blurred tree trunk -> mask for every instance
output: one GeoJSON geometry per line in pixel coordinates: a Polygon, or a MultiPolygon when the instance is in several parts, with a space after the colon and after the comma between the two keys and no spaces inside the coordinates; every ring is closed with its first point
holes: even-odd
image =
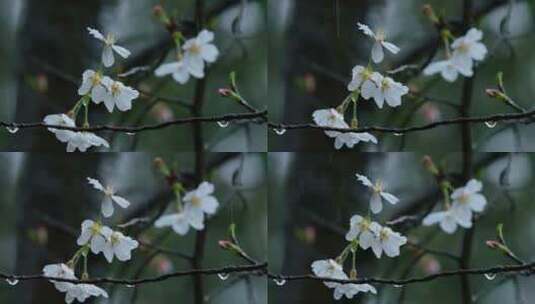
{"type": "MultiPolygon", "coordinates": [[[[356,32],[356,21],[363,20],[369,7],[369,1],[350,1],[338,0],[320,1],[296,0],[292,23],[287,34],[287,45],[284,58],[285,66],[283,78],[286,84],[284,122],[310,122],[312,111],[329,106],[336,107],[347,95],[346,82],[334,79],[330,74],[341,76],[349,81],[351,77],[351,69],[355,65],[354,58],[359,57],[357,47],[346,48],[347,41],[355,41],[354,45],[364,38],[356,32]],[[305,85],[304,75],[308,80],[305,85]],[[315,85],[310,84],[312,78],[315,85]]],[[[332,150],[332,140],[325,137],[318,137],[316,131],[291,131],[278,138],[283,141],[285,151],[294,151],[298,150],[317,151],[319,147],[328,147],[332,150]]]]}
{"type": "MultiPolygon", "coordinates": [[[[96,26],[99,9],[101,5],[99,1],[41,0],[37,1],[26,1],[26,6],[23,14],[24,18],[18,40],[20,54],[18,67],[19,75],[18,95],[15,117],[15,121],[24,122],[41,120],[48,114],[63,113],[69,110],[78,99],[77,87],[54,76],[48,76],[48,87],[46,92],[39,93],[32,88],[31,79],[40,74],[46,74],[40,62],[48,64],[59,69],[69,75],[82,75],[83,70],[89,67],[93,42],[87,33],[86,26],[96,26]]],[[[11,141],[11,150],[22,151],[65,151],[65,145],[58,142],[52,134],[43,129],[21,130],[11,141]]]]}
{"type": "MultiPolygon", "coordinates": [[[[53,76],[48,76],[48,89],[46,93],[38,93],[29,86],[28,77],[44,72],[35,59],[49,64],[71,75],[80,75],[89,62],[90,41],[85,28],[97,25],[97,17],[101,1],[40,0],[26,2],[25,21],[18,42],[22,51],[20,57],[20,77],[15,121],[31,121],[40,120],[47,114],[64,112],[73,106],[77,98],[76,87],[53,76]]],[[[55,154],[28,153],[25,158],[25,163],[17,196],[17,220],[18,224],[16,273],[41,273],[44,264],[66,262],[76,250],[75,238],[55,229],[48,229],[48,242],[40,245],[29,237],[35,229],[43,225],[42,216],[49,216],[79,230],[81,215],[86,214],[95,206],[87,198],[90,190],[85,181],[86,175],[95,173],[101,156],[84,154],[83,158],[79,155],[69,154],[68,158],[63,152],[55,154]]],[[[63,303],[64,295],[54,289],[52,284],[41,280],[24,282],[24,288],[17,288],[10,303],[63,303]]],[[[57,141],[53,135],[44,130],[20,131],[12,142],[11,149],[16,150],[49,151],[64,151],[65,145],[57,141]]]]}

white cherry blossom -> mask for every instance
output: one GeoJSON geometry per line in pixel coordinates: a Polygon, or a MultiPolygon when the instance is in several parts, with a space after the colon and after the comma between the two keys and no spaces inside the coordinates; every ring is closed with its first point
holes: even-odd
{"type": "Polygon", "coordinates": [[[81,233],[78,239],[77,238],[77,243],[79,246],[83,246],[89,243],[91,251],[95,254],[97,254],[104,250],[104,246],[107,239],[113,232],[109,227],[105,226],[91,220],[84,220],[81,225],[81,233]]]}
{"type": "Polygon", "coordinates": [[[183,61],[191,75],[197,78],[204,78],[204,71],[205,63],[212,63],[216,61],[219,55],[217,47],[213,44],[214,36],[213,32],[206,30],[202,30],[197,37],[187,40],[182,47],[184,54],[183,61]]]}
{"type": "Polygon", "coordinates": [[[90,147],[95,146],[102,146],[108,148],[110,147],[108,142],[104,139],[90,132],[74,132],[67,140],[67,149],[66,147],[67,152],[73,152],[77,150],[77,149],[81,152],[86,152],[90,147]]]}
{"type": "Polygon", "coordinates": [[[130,51],[123,47],[116,45],[116,39],[113,34],[109,33],[105,36],[97,30],[89,27],[87,29],[90,35],[102,42],[103,42],[104,46],[102,54],[102,62],[105,67],[110,67],[115,63],[114,52],[115,52],[121,56],[121,57],[126,59],[131,55],[130,51]]]}
{"type": "Polygon", "coordinates": [[[379,230],[377,226],[370,226],[376,236],[373,240],[371,247],[373,251],[377,258],[381,257],[383,252],[389,257],[397,257],[400,253],[400,247],[407,243],[407,238],[401,235],[400,233],[392,231],[389,227],[380,227],[379,230]]]}
{"type": "MultiPolygon", "coordinates": [[[[320,260],[314,261],[311,265],[312,270],[315,275],[322,278],[341,279],[347,279],[347,275],[344,272],[342,267],[339,263],[332,259],[328,259],[324,260],[320,260]]],[[[330,288],[334,288],[341,284],[334,282],[324,282],[325,285],[330,288]]]]}
{"type": "Polygon", "coordinates": [[[167,63],[160,65],[155,71],[155,75],[158,77],[163,77],[168,75],[172,75],[173,79],[177,82],[181,84],[185,84],[189,81],[190,77],[190,73],[187,66],[185,65],[184,61],[180,60],[179,61],[167,63]]]}
{"type": "Polygon", "coordinates": [[[120,261],[125,261],[130,260],[131,256],[131,251],[135,249],[139,246],[139,243],[135,240],[117,231],[113,231],[112,233],[107,236],[103,245],[102,251],[107,261],[110,263],[113,261],[114,255],[120,261]]]}
{"type": "Polygon", "coordinates": [[[125,86],[122,82],[113,80],[108,77],[103,77],[102,82],[107,89],[102,101],[94,101],[98,104],[103,101],[106,107],[110,113],[113,112],[115,105],[119,111],[129,111],[132,107],[132,100],[139,98],[139,92],[133,88],[129,86],[125,86]]]}
{"type": "Polygon", "coordinates": [[[92,296],[96,297],[101,296],[105,298],[109,298],[107,292],[101,288],[95,285],[91,284],[73,284],[67,291],[65,299],[66,303],[71,304],[75,299],[79,302],[85,302],[85,300],[92,296]]]}
{"type": "Polygon", "coordinates": [[[107,89],[102,80],[106,79],[105,82],[108,82],[109,77],[103,75],[99,72],[95,72],[94,70],[87,70],[83,72],[82,79],[82,83],[78,90],[78,95],[83,96],[89,94],[91,95],[91,99],[97,104],[103,101],[107,93],[107,89]]]}
{"type": "Polygon", "coordinates": [[[214,191],[214,185],[208,182],[202,182],[196,189],[186,193],[183,198],[184,206],[184,214],[192,227],[198,230],[204,229],[204,221],[205,215],[211,215],[215,213],[219,205],[217,199],[212,194],[214,191]]]}
{"type": "MultiPolygon", "coordinates": [[[[333,108],[323,109],[314,111],[312,115],[314,122],[319,126],[323,127],[342,128],[348,128],[347,124],[344,120],[344,115],[333,108]]],[[[325,134],[330,137],[335,137],[341,132],[331,131],[325,131],[325,134]]]]}
{"type": "MultiPolygon", "coordinates": [[[[409,88],[400,83],[395,81],[389,77],[383,77],[379,75],[375,77],[377,86],[374,91],[374,87],[365,88],[370,91],[373,95],[375,102],[380,109],[382,108],[385,102],[392,107],[396,107],[401,105],[401,97],[405,95],[409,92],[409,88]]],[[[365,91],[363,86],[363,97],[365,91]]]]}
{"type": "Polygon", "coordinates": [[[459,217],[466,218],[472,218],[472,212],[482,212],[486,206],[487,202],[486,198],[480,193],[483,186],[481,182],[475,179],[471,179],[464,187],[458,188],[453,191],[451,195],[452,203],[452,208],[459,217]]]}
{"type": "Polygon", "coordinates": [[[190,226],[189,219],[184,212],[169,214],[161,216],[155,223],[155,227],[159,228],[168,227],[170,226],[177,234],[181,235],[185,235],[188,233],[190,226]]]}
{"type": "Polygon", "coordinates": [[[338,284],[335,288],[334,295],[334,299],[339,300],[344,296],[348,298],[349,299],[351,299],[360,292],[370,292],[376,295],[377,291],[372,285],[368,284],[355,284],[349,283],[351,284],[338,284]]]}
{"type": "Polygon", "coordinates": [[[386,35],[384,31],[380,29],[376,32],[372,31],[366,24],[358,23],[358,29],[368,36],[375,40],[372,50],[372,59],[375,63],[379,63],[383,61],[384,57],[384,52],[383,48],[387,49],[387,50],[393,54],[397,54],[400,50],[400,48],[390,42],[386,42],[386,35]]]}
{"type": "Polygon", "coordinates": [[[368,68],[364,68],[366,67],[360,65],[356,65],[352,70],[352,78],[350,82],[347,87],[348,91],[353,92],[370,85],[371,83],[373,86],[373,79],[371,79],[374,72],[368,68]]]}
{"type": "Polygon", "coordinates": [[[452,60],[459,65],[471,70],[473,65],[473,61],[483,61],[488,51],[485,45],[480,42],[483,37],[483,32],[475,28],[471,28],[466,34],[466,35],[456,39],[451,46],[454,51],[453,52],[452,60]]]}
{"type": "Polygon", "coordinates": [[[87,176],[88,183],[92,185],[95,189],[100,191],[105,195],[101,204],[101,212],[105,217],[109,217],[113,215],[114,209],[113,203],[115,203],[122,208],[127,208],[130,204],[130,202],[124,198],[120,196],[116,195],[116,190],[112,186],[108,185],[105,188],[98,180],[88,177],[87,176]]]}
{"type": "Polygon", "coordinates": [[[445,232],[449,234],[453,234],[457,229],[458,225],[465,228],[470,228],[472,225],[472,221],[471,216],[467,217],[461,213],[457,212],[456,213],[457,209],[451,208],[447,210],[431,213],[424,218],[422,224],[425,226],[430,226],[438,223],[441,229],[445,232]]]}
{"type": "MultiPolygon", "coordinates": [[[[44,266],[43,271],[43,275],[50,277],[66,279],[70,279],[77,280],[77,278],[74,273],[73,269],[72,269],[65,264],[62,263],[58,264],[49,264],[44,266]]],[[[65,292],[75,284],[68,282],[58,281],[52,280],[48,280],[53,283],[56,289],[62,292],[65,292]]]]}
{"type": "Polygon", "coordinates": [[[384,199],[391,204],[395,204],[399,202],[399,199],[395,196],[389,193],[384,191],[384,183],[380,180],[376,180],[374,185],[365,175],[356,174],[357,179],[365,186],[370,188],[373,192],[370,201],[370,210],[376,214],[381,212],[383,208],[382,200],[384,199]]]}
{"type": "Polygon", "coordinates": [[[423,70],[423,74],[427,76],[431,76],[440,73],[445,80],[449,82],[455,82],[460,74],[466,77],[473,77],[473,71],[471,65],[470,67],[463,65],[461,65],[453,60],[449,59],[448,60],[444,60],[431,63],[423,70]]]}
{"type": "Polygon", "coordinates": [[[335,137],[335,149],[340,150],[344,145],[349,148],[353,148],[357,144],[361,142],[370,142],[376,144],[378,143],[376,137],[371,134],[366,132],[362,133],[348,132],[336,132],[335,137]]]}
{"type": "Polygon", "coordinates": [[[358,239],[359,244],[361,248],[365,250],[370,248],[376,236],[374,231],[379,231],[381,227],[378,223],[370,221],[370,220],[359,215],[354,215],[350,220],[350,228],[345,237],[347,241],[352,241],[358,239]]]}
{"type": "MultiPolygon", "coordinates": [[[[71,127],[76,127],[75,122],[72,118],[65,114],[53,114],[45,116],[43,121],[45,124],[50,125],[62,126],[71,127]]],[[[54,133],[57,139],[62,142],[68,142],[71,137],[75,135],[76,132],[70,130],[66,130],[51,128],[47,128],[50,132],[54,133]]]]}

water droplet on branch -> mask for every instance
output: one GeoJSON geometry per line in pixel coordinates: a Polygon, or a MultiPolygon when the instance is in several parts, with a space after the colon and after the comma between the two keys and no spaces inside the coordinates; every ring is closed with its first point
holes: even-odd
{"type": "Polygon", "coordinates": [[[18,284],[19,280],[17,279],[8,279],[10,278],[6,279],[6,281],[9,285],[14,286],[18,284]]]}
{"type": "Polygon", "coordinates": [[[486,121],[485,124],[488,128],[492,128],[491,129],[496,127],[497,126],[497,122],[495,121],[486,121]]]}
{"type": "Polygon", "coordinates": [[[281,286],[285,285],[286,281],[285,279],[275,279],[273,280],[277,286],[281,286]]]}
{"type": "Polygon", "coordinates": [[[496,277],[496,273],[485,273],[484,275],[487,280],[494,280],[496,277]]]}
{"type": "Polygon", "coordinates": [[[134,136],[137,134],[134,132],[127,132],[126,135],[130,136],[134,136]]]}
{"type": "Polygon", "coordinates": [[[401,288],[404,286],[401,284],[394,284],[393,286],[396,288],[401,288]]]}
{"type": "Polygon", "coordinates": [[[272,130],[278,135],[281,136],[285,134],[287,130],[283,128],[277,128],[275,129],[272,130]]]}
{"type": "Polygon", "coordinates": [[[228,121],[219,121],[216,123],[220,126],[219,127],[223,128],[227,128],[230,124],[230,122],[228,121]]]}
{"type": "Polygon", "coordinates": [[[394,136],[400,137],[404,135],[403,133],[396,133],[398,132],[394,133],[394,136]]]}
{"type": "Polygon", "coordinates": [[[126,284],[125,286],[128,288],[133,288],[136,286],[133,284],[126,284]]]}
{"type": "Polygon", "coordinates": [[[12,134],[14,134],[18,132],[19,128],[15,127],[6,127],[7,131],[12,134]]]}
{"type": "Polygon", "coordinates": [[[223,281],[228,279],[230,275],[227,273],[218,273],[218,277],[222,280],[223,280],[223,281]]]}

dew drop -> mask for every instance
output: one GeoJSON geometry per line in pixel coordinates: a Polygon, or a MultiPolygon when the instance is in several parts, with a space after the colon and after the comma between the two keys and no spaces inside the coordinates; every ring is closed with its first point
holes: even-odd
{"type": "Polygon", "coordinates": [[[393,286],[396,288],[401,288],[404,286],[400,284],[394,284],[393,286]]]}
{"type": "Polygon", "coordinates": [[[484,275],[487,280],[494,280],[496,277],[496,273],[485,273],[484,275]]]}
{"type": "Polygon", "coordinates": [[[400,137],[404,135],[403,133],[394,133],[394,136],[400,137]]]}
{"type": "Polygon", "coordinates": [[[487,127],[491,129],[496,127],[497,126],[497,122],[495,121],[486,121],[485,124],[487,127]]]}
{"type": "Polygon", "coordinates": [[[228,279],[230,275],[227,273],[218,273],[218,277],[222,280],[223,280],[223,281],[228,279]]]}
{"type": "Polygon", "coordinates": [[[15,127],[6,127],[7,131],[12,134],[14,134],[18,132],[19,128],[15,127]]]}
{"type": "Polygon", "coordinates": [[[134,136],[137,134],[134,132],[127,132],[126,135],[130,136],[134,136]]]}
{"type": "Polygon", "coordinates": [[[8,279],[10,278],[6,279],[6,281],[9,285],[14,286],[18,284],[19,280],[17,279],[8,279]]]}
{"type": "Polygon", "coordinates": [[[133,288],[136,286],[133,284],[126,284],[125,286],[128,288],[133,288]]]}
{"type": "Polygon", "coordinates": [[[219,127],[223,128],[227,128],[230,124],[230,122],[228,121],[219,121],[216,123],[220,126],[219,127]]]}
{"type": "Polygon", "coordinates": [[[274,279],[275,284],[278,286],[282,286],[286,284],[286,280],[284,279],[274,279]]]}
{"type": "Polygon", "coordinates": [[[287,130],[283,128],[276,128],[278,129],[273,129],[273,130],[277,135],[281,136],[285,134],[287,130]]]}

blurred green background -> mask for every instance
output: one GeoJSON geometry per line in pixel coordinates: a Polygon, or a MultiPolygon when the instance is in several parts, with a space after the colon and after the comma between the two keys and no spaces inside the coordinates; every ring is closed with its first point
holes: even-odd
{"type": "MultiPolygon", "coordinates": [[[[417,0],[321,1],[295,0],[291,1],[270,1],[285,4],[280,6],[274,4],[268,19],[269,23],[278,24],[280,16],[287,16],[284,26],[270,36],[270,116],[273,121],[291,123],[310,123],[313,110],[338,106],[348,94],[346,86],[351,77],[351,71],[354,66],[367,64],[372,45],[370,39],[357,30],[357,22],[369,24],[371,28],[385,28],[387,39],[401,47],[401,52],[395,56],[387,54],[379,69],[383,72],[399,66],[399,62],[411,55],[411,64],[421,64],[427,57],[433,48],[421,48],[438,37],[432,23],[422,14],[422,6],[427,3],[453,23],[461,21],[463,1],[417,0]]],[[[485,88],[496,88],[496,73],[503,70],[507,93],[522,106],[528,109],[533,109],[534,56],[532,50],[535,42],[533,34],[533,17],[535,0],[473,0],[474,12],[485,12],[484,17],[477,19],[477,25],[484,33],[484,42],[489,50],[489,55],[477,70],[473,95],[472,115],[481,115],[515,111],[485,95],[485,88]]],[[[418,77],[407,82],[408,75],[401,73],[394,77],[431,100],[424,103],[406,96],[401,107],[379,110],[373,102],[361,102],[359,108],[359,118],[361,126],[380,126],[401,127],[405,125],[421,125],[435,120],[459,116],[457,111],[445,103],[461,104],[462,77],[451,85],[438,77],[418,77]]],[[[380,141],[379,145],[360,144],[353,150],[370,151],[460,151],[459,126],[449,126],[402,136],[376,134],[380,141]]],[[[474,148],[480,151],[533,151],[533,126],[520,124],[516,131],[510,124],[500,123],[492,129],[482,124],[474,125],[474,148]],[[519,143],[515,134],[519,134],[521,139],[519,143]]],[[[330,151],[334,149],[333,141],[316,130],[287,131],[282,137],[270,132],[269,141],[270,151],[330,151]]],[[[442,59],[444,55],[440,51],[434,60],[442,59]]]]}
{"type": "MultiPolygon", "coordinates": [[[[154,157],[161,156],[172,168],[178,168],[185,178],[193,171],[193,153],[148,154],[134,152],[120,153],[82,154],[70,157],[69,163],[65,161],[66,154],[28,153],[0,153],[1,186],[0,213],[4,214],[4,219],[0,225],[0,268],[3,272],[23,274],[39,274],[45,264],[65,262],[77,251],[76,238],[64,231],[65,226],[78,236],[83,219],[97,219],[102,197],[87,183],[86,176],[97,178],[105,184],[113,184],[118,194],[130,200],[131,205],[126,211],[116,207],[114,215],[103,223],[114,227],[133,218],[153,217],[163,205],[173,198],[164,178],[152,165],[154,157]]],[[[218,246],[218,240],[228,239],[229,225],[234,222],[237,228],[237,236],[243,249],[252,257],[261,262],[267,260],[267,200],[266,159],[264,155],[251,153],[239,154],[214,153],[207,155],[208,173],[207,179],[215,184],[215,195],[221,204],[216,215],[207,220],[207,237],[203,268],[216,268],[231,265],[244,265],[244,261],[218,246]],[[232,182],[235,175],[240,183],[232,182]]],[[[142,277],[157,276],[167,272],[192,269],[189,262],[166,252],[160,253],[147,263],[149,257],[153,255],[153,249],[139,248],[134,251],[130,261],[107,263],[102,255],[89,255],[89,274],[94,277],[134,277],[143,265],[142,277]]],[[[193,286],[191,277],[181,277],[153,284],[140,285],[132,288],[120,285],[105,284],[101,286],[109,292],[110,298],[106,303],[131,303],[132,293],[137,292],[137,303],[193,303],[193,286]]],[[[238,275],[232,275],[224,281],[213,275],[204,277],[207,303],[267,303],[267,285],[265,278],[252,276],[248,279],[238,275]]],[[[63,303],[64,294],[60,293],[47,280],[20,281],[15,287],[3,282],[0,286],[0,303],[63,303]]],[[[192,255],[195,242],[195,231],[191,230],[186,236],[176,235],[170,228],[158,229],[150,227],[137,237],[167,249],[192,255]]],[[[143,224],[128,228],[124,234],[133,236],[142,228],[143,224]]],[[[170,206],[168,212],[174,212],[170,206]]]]}
{"type": "MultiPolygon", "coordinates": [[[[177,20],[192,23],[194,14],[194,0],[168,1],[148,0],[78,1],[56,0],[36,1],[10,0],[0,2],[0,36],[4,42],[0,46],[0,119],[4,121],[32,122],[41,121],[45,114],[67,112],[78,99],[76,86],[51,73],[48,67],[58,69],[64,74],[80,80],[83,70],[98,67],[101,49],[96,41],[87,33],[86,26],[97,28],[105,33],[110,32],[116,33],[120,44],[132,51],[131,61],[119,60],[112,73],[125,72],[125,68],[150,65],[154,64],[165,49],[170,37],[165,29],[153,15],[152,9],[154,5],[161,3],[170,15],[176,16],[177,20]]],[[[215,32],[215,42],[222,55],[209,71],[204,109],[205,116],[247,111],[235,103],[218,95],[217,89],[228,86],[228,76],[231,71],[237,71],[239,85],[244,96],[251,104],[260,109],[265,109],[267,95],[266,0],[240,2],[242,1],[206,0],[206,13],[215,11],[207,26],[215,32]],[[240,16],[239,22],[234,22],[240,16]]],[[[170,119],[190,116],[189,112],[175,102],[168,102],[167,98],[182,100],[191,103],[195,81],[191,80],[187,85],[179,85],[170,78],[149,77],[136,86],[161,98],[157,101],[145,97],[135,100],[132,112],[110,114],[102,107],[92,107],[91,120],[93,124],[113,124],[134,125],[159,123],[170,119]]],[[[223,129],[213,122],[204,126],[205,146],[208,151],[240,152],[245,151],[265,151],[267,146],[266,129],[262,125],[237,123],[223,129]]],[[[114,136],[108,133],[102,133],[112,144],[112,151],[153,150],[164,151],[192,151],[191,126],[184,125],[132,136],[121,134],[114,136]]],[[[24,130],[12,135],[6,131],[0,132],[0,149],[10,151],[62,151],[66,148],[45,130],[24,130]]],[[[169,54],[168,61],[174,57],[169,54]]]]}
{"type": "MultiPolygon", "coordinates": [[[[386,203],[382,212],[374,219],[382,223],[402,215],[422,213],[441,198],[434,178],[421,164],[423,154],[413,153],[281,153],[269,154],[269,263],[270,271],[289,275],[311,273],[310,264],[316,260],[337,257],[347,243],[344,237],[349,227],[349,218],[355,214],[367,215],[370,192],[357,181],[355,173],[367,175],[372,181],[380,179],[385,182],[386,190],[401,199],[395,206],[386,203]]],[[[475,155],[476,177],[484,183],[483,192],[489,203],[476,225],[470,267],[485,267],[514,263],[499,252],[489,249],[484,241],[496,239],[496,225],[503,222],[505,238],[512,251],[526,261],[531,262],[535,257],[534,227],[532,198],[534,194],[532,173],[535,165],[535,156],[530,154],[510,154],[489,153],[475,155]],[[499,182],[502,175],[507,183],[499,182]]],[[[448,277],[398,288],[391,285],[374,284],[378,291],[378,295],[360,295],[352,300],[334,301],[332,292],[320,282],[310,280],[289,281],[281,287],[270,281],[269,290],[269,303],[313,304],[328,303],[400,303],[400,293],[405,292],[405,303],[461,303],[459,277],[448,277]]],[[[399,257],[377,259],[370,250],[358,251],[357,270],[361,277],[400,278],[405,274],[411,277],[418,277],[439,271],[458,269],[458,263],[439,255],[426,254],[419,260],[415,260],[417,251],[409,246],[403,246],[399,257]]],[[[534,303],[533,277],[518,276],[522,301],[518,300],[514,282],[505,275],[499,275],[491,281],[481,275],[469,276],[472,287],[473,303],[489,304],[508,303],[534,303]]],[[[437,226],[427,227],[418,226],[409,230],[399,226],[393,229],[402,232],[411,240],[427,247],[459,255],[464,228],[451,235],[444,234],[437,226]]],[[[455,153],[432,154],[435,163],[443,165],[447,174],[454,176],[461,170],[461,154],[455,153]]],[[[350,264],[347,260],[345,271],[349,272],[350,264]]]]}

